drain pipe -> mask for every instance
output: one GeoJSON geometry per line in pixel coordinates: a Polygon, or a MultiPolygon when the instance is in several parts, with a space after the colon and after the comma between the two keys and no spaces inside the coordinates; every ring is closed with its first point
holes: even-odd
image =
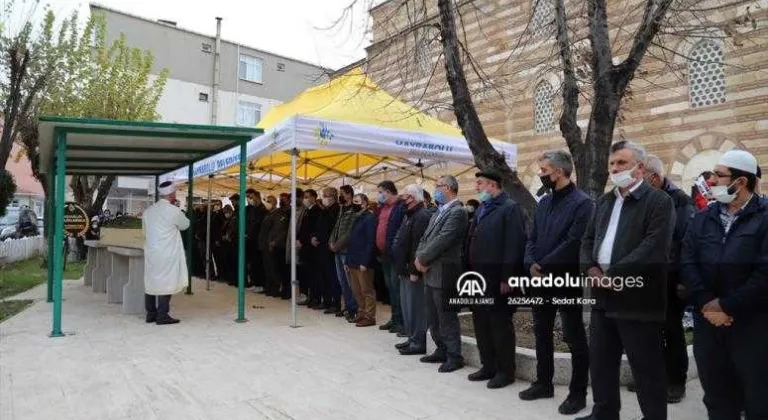
{"type": "Polygon", "coordinates": [[[220,72],[220,61],[221,39],[221,27],[222,17],[216,17],[217,24],[215,45],[214,50],[214,77],[212,93],[212,101],[211,124],[216,126],[217,122],[218,107],[219,97],[219,89],[221,81],[220,72]]]}

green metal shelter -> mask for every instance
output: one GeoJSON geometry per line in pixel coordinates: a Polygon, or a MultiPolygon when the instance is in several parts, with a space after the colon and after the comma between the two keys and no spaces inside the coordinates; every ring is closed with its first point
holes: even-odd
{"type": "MultiPolygon", "coordinates": [[[[188,204],[193,202],[193,163],[238,146],[240,150],[240,196],[245,197],[246,179],[246,148],[248,141],[262,134],[264,130],[253,128],[93,119],[53,117],[40,117],[39,124],[40,164],[42,173],[48,174],[48,192],[50,199],[46,214],[54,217],[47,232],[48,246],[48,301],[53,303],[53,316],[51,337],[62,337],[62,289],[64,253],[64,207],[67,175],[154,176],[156,189],[160,175],[188,166],[188,204]]],[[[239,228],[238,313],[237,322],[245,322],[245,217],[239,217],[239,228]]],[[[191,270],[193,225],[187,231],[188,236],[187,259],[190,274],[186,294],[192,294],[191,270]]],[[[239,215],[245,215],[245,199],[239,201],[239,215]]]]}

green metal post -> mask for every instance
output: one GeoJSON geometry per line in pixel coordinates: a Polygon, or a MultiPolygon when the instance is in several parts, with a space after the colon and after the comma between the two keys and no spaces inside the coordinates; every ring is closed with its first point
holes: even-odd
{"type": "Polygon", "coordinates": [[[56,132],[57,146],[55,198],[53,204],[55,216],[53,226],[53,297],[53,325],[50,337],[63,337],[61,326],[62,308],[62,283],[63,275],[64,249],[62,245],[64,240],[64,205],[66,186],[66,162],[67,140],[66,132],[56,132]]]}
{"type": "Polygon", "coordinates": [[[159,177],[160,176],[156,175],[154,181],[155,179],[154,190],[154,200],[156,203],[159,199],[159,177]]]}
{"type": "Polygon", "coordinates": [[[245,256],[245,250],[246,206],[246,168],[247,164],[246,160],[247,140],[243,140],[240,145],[239,191],[240,199],[238,205],[238,295],[238,317],[235,321],[240,323],[248,321],[245,317],[245,267],[246,263],[245,256]]]}
{"type": "Polygon", "coordinates": [[[47,200],[44,217],[47,222],[47,229],[45,233],[47,240],[47,302],[53,302],[53,268],[54,232],[54,221],[55,209],[54,205],[55,189],[55,173],[56,169],[51,164],[51,168],[48,173],[47,184],[47,192],[46,196],[47,200]]]}
{"type": "Polygon", "coordinates": [[[193,208],[193,190],[194,186],[193,169],[194,164],[190,164],[188,172],[188,187],[187,210],[187,216],[190,222],[189,228],[187,230],[187,251],[186,249],[187,257],[188,279],[188,286],[186,292],[187,295],[193,295],[192,286],[192,273],[193,261],[192,244],[194,239],[193,235],[194,225],[194,219],[192,210],[193,208]]]}

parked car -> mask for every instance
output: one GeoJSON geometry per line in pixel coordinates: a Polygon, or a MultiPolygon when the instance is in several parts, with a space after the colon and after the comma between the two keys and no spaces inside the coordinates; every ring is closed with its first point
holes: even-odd
{"type": "Polygon", "coordinates": [[[42,230],[38,226],[42,227],[43,223],[42,219],[38,217],[32,209],[27,206],[20,209],[17,208],[9,209],[5,217],[0,220],[0,240],[15,239],[40,235],[42,230]]]}

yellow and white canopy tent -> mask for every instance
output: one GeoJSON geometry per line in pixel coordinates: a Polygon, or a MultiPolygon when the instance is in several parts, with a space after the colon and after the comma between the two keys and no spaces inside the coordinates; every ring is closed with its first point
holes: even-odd
{"type": "MultiPolygon", "coordinates": [[[[448,162],[474,166],[474,160],[468,146],[459,129],[421,112],[417,109],[395,98],[375,84],[358,68],[321,85],[308,89],[291,101],[271,109],[257,126],[266,132],[248,144],[248,181],[258,189],[273,189],[286,184],[295,172],[298,183],[305,185],[330,185],[342,180],[346,183],[369,182],[367,178],[386,168],[404,175],[425,178],[421,170],[436,164],[448,162]],[[298,153],[296,170],[292,172],[291,159],[294,150],[298,153]]],[[[235,190],[239,169],[236,151],[231,150],[194,164],[195,178],[214,174],[216,188],[235,190]]],[[[503,142],[493,141],[494,147],[505,155],[511,167],[515,167],[517,150],[515,145],[503,142]]],[[[186,182],[186,168],[163,176],[163,180],[186,182]]]]}
{"type": "MultiPolygon", "coordinates": [[[[296,261],[296,239],[295,190],[298,184],[321,186],[342,183],[361,183],[377,174],[376,169],[386,166],[410,177],[425,178],[422,169],[441,163],[455,163],[474,168],[474,159],[465,139],[457,128],[424,114],[417,109],[395,98],[375,84],[358,68],[321,85],[308,89],[291,101],[271,109],[258,125],[265,133],[247,143],[248,182],[258,189],[274,189],[289,182],[292,199],[291,226],[292,261],[296,261]]],[[[193,164],[194,177],[215,176],[217,184],[224,185],[235,180],[239,171],[237,150],[233,149],[193,164]]],[[[496,141],[491,142],[504,157],[511,168],[516,168],[517,145],[496,141]]],[[[169,180],[180,183],[187,182],[188,168],[183,168],[160,177],[162,181],[169,180]]],[[[296,299],[294,286],[292,303],[293,309],[293,324],[296,325],[296,299]]],[[[296,266],[291,266],[292,285],[296,286],[296,266]]]]}

